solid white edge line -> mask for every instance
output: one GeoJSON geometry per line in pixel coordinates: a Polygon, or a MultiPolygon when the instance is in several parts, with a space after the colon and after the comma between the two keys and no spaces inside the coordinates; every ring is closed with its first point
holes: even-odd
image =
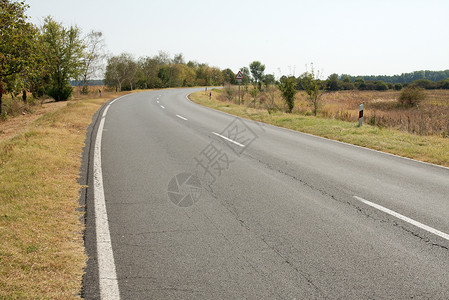
{"type": "Polygon", "coordinates": [[[164,109],[166,108],[162,105],[159,106],[163,109],[164,109]]]}
{"type": "Polygon", "coordinates": [[[188,119],[180,115],[176,114],[177,117],[186,121],[188,120],[188,119]]]}
{"type": "Polygon", "coordinates": [[[228,141],[237,145],[241,147],[245,147],[245,145],[244,145],[226,137],[218,133],[214,132],[212,132],[213,134],[218,136],[228,141]]]}
{"type": "Polygon", "coordinates": [[[110,105],[122,97],[120,97],[110,102],[103,112],[99,126],[97,131],[94,149],[93,168],[94,197],[95,217],[97,252],[97,256],[99,275],[100,299],[110,299],[119,300],[120,296],[116,271],[112,248],[104,193],[102,169],[101,164],[101,149],[102,133],[104,128],[105,118],[110,105]]]}
{"type": "Polygon", "coordinates": [[[382,206],[371,202],[360,197],[356,196],[354,196],[354,198],[368,205],[381,211],[391,215],[399,219],[409,223],[417,227],[427,231],[449,241],[449,234],[447,234],[431,227],[414,220],[398,213],[382,206]]]}

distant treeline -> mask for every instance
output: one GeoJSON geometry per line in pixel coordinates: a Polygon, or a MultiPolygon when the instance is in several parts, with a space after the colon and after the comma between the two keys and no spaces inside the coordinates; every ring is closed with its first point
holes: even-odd
{"type": "Polygon", "coordinates": [[[338,76],[341,81],[348,76],[353,82],[357,79],[362,79],[366,81],[378,81],[380,80],[386,82],[396,84],[394,83],[406,84],[414,82],[414,81],[423,79],[438,82],[445,79],[449,78],[449,70],[439,71],[434,71],[424,70],[420,71],[416,71],[409,73],[403,73],[400,75],[387,76],[385,75],[358,76],[352,76],[344,74],[338,76]]]}
{"type": "Polygon", "coordinates": [[[222,70],[216,67],[212,67],[204,63],[200,63],[193,61],[185,61],[183,54],[177,54],[172,57],[166,52],[160,51],[158,55],[143,57],[136,59],[131,55],[126,53],[116,56],[110,57],[107,62],[104,83],[109,86],[114,87],[117,91],[137,89],[183,87],[221,85],[225,82],[230,82],[234,80],[235,74],[229,69],[222,70]]]}
{"type": "MultiPolygon", "coordinates": [[[[403,83],[391,81],[386,81],[396,76],[376,76],[354,77],[346,75],[331,74],[326,80],[322,80],[321,83],[322,88],[330,91],[347,90],[381,90],[379,91],[391,89],[400,90],[404,87],[409,86],[414,86],[426,89],[449,89],[449,76],[438,81],[434,81],[429,79],[424,79],[420,78],[415,80],[408,81],[403,83]],[[384,78],[386,80],[378,79],[380,78],[384,78]]],[[[439,76],[443,75],[444,71],[439,72],[421,71],[434,74],[441,73],[439,76]]],[[[419,71],[418,72],[408,73],[409,75],[414,74],[418,78],[418,74],[425,75],[419,71]]],[[[301,89],[301,84],[298,79],[298,89],[301,89]]],[[[406,78],[405,74],[403,74],[404,78],[406,78]]],[[[435,75],[433,78],[437,78],[435,75]]]]}

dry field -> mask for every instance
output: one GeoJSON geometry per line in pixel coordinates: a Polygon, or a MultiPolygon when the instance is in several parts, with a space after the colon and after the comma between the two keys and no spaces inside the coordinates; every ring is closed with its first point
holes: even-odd
{"type": "MultiPolygon", "coordinates": [[[[371,125],[401,130],[420,135],[435,135],[443,137],[449,137],[449,90],[425,90],[426,98],[418,107],[404,108],[398,104],[399,91],[343,91],[324,93],[321,98],[321,106],[319,117],[353,122],[357,122],[359,105],[364,103],[364,122],[371,125]]],[[[256,96],[255,107],[275,111],[280,110],[285,112],[286,106],[279,92],[273,86],[256,96]]],[[[293,114],[311,115],[311,110],[309,106],[305,92],[301,91],[297,93],[293,114]]],[[[231,87],[232,93],[225,90],[216,98],[221,101],[237,102],[237,88],[231,87]]],[[[250,94],[252,86],[246,92],[242,86],[243,102],[249,107],[254,107],[254,97],[250,94]]]]}
{"type": "Polygon", "coordinates": [[[80,218],[82,214],[79,210],[79,194],[82,187],[77,181],[79,177],[82,150],[86,135],[86,129],[91,122],[93,114],[109,99],[122,94],[110,93],[100,97],[92,95],[82,99],[77,98],[64,102],[50,102],[33,106],[34,114],[27,112],[0,122],[0,253],[0,299],[79,299],[82,276],[86,259],[83,242],[83,225],[80,218]]]}

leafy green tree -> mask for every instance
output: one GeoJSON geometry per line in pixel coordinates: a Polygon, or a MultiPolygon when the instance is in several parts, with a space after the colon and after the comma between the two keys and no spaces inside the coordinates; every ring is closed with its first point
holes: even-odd
{"type": "Polygon", "coordinates": [[[263,81],[266,88],[267,87],[270,85],[275,84],[276,80],[274,75],[272,74],[267,74],[263,77],[263,81]]]}
{"type": "Polygon", "coordinates": [[[265,67],[261,62],[257,61],[253,61],[250,65],[250,68],[252,76],[256,85],[258,86],[259,90],[261,90],[261,83],[263,79],[264,75],[265,67]]]}
{"type": "Polygon", "coordinates": [[[223,77],[222,73],[220,69],[216,67],[212,67],[210,68],[211,80],[211,85],[215,86],[224,84],[223,83],[223,77]]]}
{"type": "Polygon", "coordinates": [[[236,74],[230,69],[228,68],[222,71],[223,78],[225,83],[235,84],[237,83],[235,78],[236,74]]]}
{"type": "Polygon", "coordinates": [[[355,87],[359,90],[365,90],[366,88],[366,84],[364,79],[362,78],[356,78],[354,82],[355,87]]]}
{"type": "Polygon", "coordinates": [[[145,57],[138,60],[139,69],[141,70],[140,76],[141,74],[140,82],[141,86],[147,88],[162,88],[163,86],[162,80],[158,77],[159,63],[157,59],[153,57],[145,57]]]}
{"type": "Polygon", "coordinates": [[[208,65],[204,64],[198,64],[195,70],[196,74],[197,82],[198,85],[203,86],[210,86],[211,84],[211,69],[208,65]]]}
{"type": "Polygon", "coordinates": [[[71,79],[78,78],[82,71],[84,52],[84,44],[81,39],[80,34],[80,29],[74,25],[69,28],[65,28],[62,24],[55,21],[50,17],[47,17],[42,28],[42,33],[46,56],[47,63],[50,69],[50,84],[46,91],[48,95],[58,101],[62,101],[66,100],[71,96],[73,89],[69,82],[71,79]]]}
{"type": "Polygon", "coordinates": [[[18,89],[25,91],[26,83],[26,79],[24,75],[28,73],[32,73],[37,65],[38,57],[41,52],[37,50],[39,47],[38,38],[39,32],[35,26],[28,22],[25,12],[28,7],[24,2],[14,2],[7,0],[1,0],[0,3],[0,115],[2,112],[2,96],[7,90],[18,89]],[[7,86],[8,82],[14,85],[7,86]]]}
{"type": "Polygon", "coordinates": [[[341,89],[342,88],[341,85],[342,85],[341,82],[338,77],[338,74],[334,73],[329,76],[327,80],[327,89],[330,91],[337,91],[341,89]]]}
{"type": "Polygon", "coordinates": [[[319,73],[314,70],[313,64],[311,64],[311,70],[304,73],[300,78],[302,86],[306,92],[308,96],[308,100],[312,108],[312,112],[316,117],[321,105],[321,97],[324,91],[322,84],[319,78],[319,73]]]}
{"type": "Polygon", "coordinates": [[[282,96],[286,103],[288,107],[288,112],[291,113],[294,107],[294,105],[295,95],[297,91],[296,86],[297,85],[295,77],[291,76],[292,77],[282,77],[278,86],[278,87],[281,92],[282,96]]]}
{"type": "Polygon", "coordinates": [[[394,85],[394,89],[397,91],[398,91],[402,90],[403,86],[401,85],[403,84],[397,83],[394,85]]]}

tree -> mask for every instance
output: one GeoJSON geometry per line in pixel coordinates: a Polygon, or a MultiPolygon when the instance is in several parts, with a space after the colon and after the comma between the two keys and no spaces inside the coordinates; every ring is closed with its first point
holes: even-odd
{"type": "Polygon", "coordinates": [[[264,85],[267,87],[270,85],[275,84],[276,80],[274,74],[266,74],[263,78],[264,85]]]}
{"type": "Polygon", "coordinates": [[[105,80],[106,84],[116,86],[120,92],[124,84],[127,80],[129,82],[132,90],[132,84],[135,78],[136,73],[137,69],[137,65],[131,55],[123,52],[120,56],[114,56],[109,58],[106,68],[105,76],[105,80]]]}
{"type": "Polygon", "coordinates": [[[253,61],[250,65],[251,74],[252,74],[255,84],[256,85],[258,86],[259,90],[261,90],[261,83],[263,79],[264,75],[265,65],[261,64],[261,62],[257,61],[253,61]]]}
{"type": "Polygon", "coordinates": [[[143,58],[139,58],[138,63],[139,71],[140,69],[138,83],[141,87],[148,88],[159,88],[163,87],[162,82],[158,76],[159,65],[157,59],[149,57],[145,57],[143,58]]]}
{"type": "Polygon", "coordinates": [[[313,64],[311,64],[311,68],[310,72],[306,71],[301,77],[301,84],[304,89],[307,93],[309,102],[312,107],[312,112],[316,117],[320,107],[320,99],[324,91],[321,85],[321,82],[319,78],[319,73],[314,70],[313,64]]]}
{"type": "Polygon", "coordinates": [[[82,63],[82,68],[81,72],[83,85],[82,93],[87,95],[88,91],[88,81],[92,79],[96,76],[102,76],[98,73],[103,69],[103,63],[105,56],[104,51],[105,45],[102,32],[91,31],[86,35],[84,42],[85,46],[85,50],[84,57],[82,63]]]}
{"type": "Polygon", "coordinates": [[[342,84],[338,77],[338,74],[334,73],[329,76],[327,80],[327,89],[330,91],[337,91],[341,89],[342,88],[342,84]]]}
{"type": "Polygon", "coordinates": [[[211,85],[215,86],[223,84],[223,75],[220,69],[216,67],[211,67],[210,69],[211,81],[211,85]]]}
{"type": "Polygon", "coordinates": [[[242,81],[242,84],[246,86],[247,86],[251,78],[250,72],[248,68],[246,67],[242,67],[240,70],[244,78],[242,81]]]}
{"type": "Polygon", "coordinates": [[[176,64],[185,64],[184,57],[182,53],[180,53],[175,55],[174,54],[173,63],[176,64]]]}
{"type": "Polygon", "coordinates": [[[1,0],[0,3],[0,115],[2,112],[2,96],[8,89],[11,90],[12,86],[8,87],[7,82],[14,83],[14,88],[25,90],[25,79],[23,75],[33,71],[37,64],[38,57],[41,52],[38,50],[39,46],[38,39],[39,33],[36,27],[26,21],[25,11],[29,7],[22,2],[12,2],[8,0],[1,0]]]}
{"type": "Polygon", "coordinates": [[[356,88],[359,90],[365,90],[366,88],[366,84],[364,79],[362,78],[357,78],[354,83],[356,88]]]}
{"type": "Polygon", "coordinates": [[[58,101],[62,101],[66,100],[71,96],[73,89],[69,83],[70,79],[76,78],[82,73],[84,45],[80,37],[80,31],[78,27],[72,26],[66,29],[62,24],[55,21],[50,17],[46,17],[42,30],[43,41],[46,52],[46,59],[50,69],[50,84],[47,90],[48,95],[58,101]]]}
{"type": "Polygon", "coordinates": [[[282,96],[286,102],[288,107],[288,112],[291,113],[294,107],[294,103],[295,95],[297,91],[296,86],[296,81],[295,77],[291,76],[292,77],[285,77],[281,78],[280,85],[279,83],[278,87],[281,92],[282,96]]]}
{"type": "Polygon", "coordinates": [[[235,74],[234,73],[231,69],[228,68],[222,71],[223,78],[225,83],[234,84],[236,84],[235,74]]]}

